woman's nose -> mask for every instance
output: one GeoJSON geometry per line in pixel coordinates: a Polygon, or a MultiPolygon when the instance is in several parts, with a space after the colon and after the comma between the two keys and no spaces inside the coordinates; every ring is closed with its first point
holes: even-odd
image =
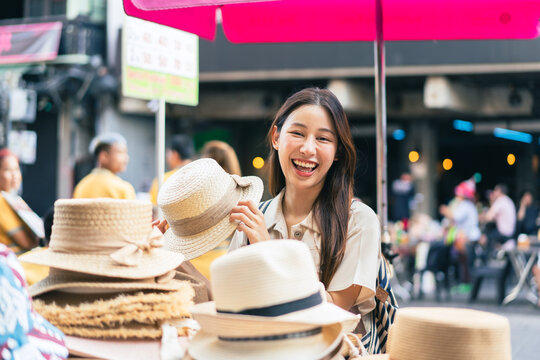
{"type": "Polygon", "coordinates": [[[315,139],[311,137],[307,137],[303,143],[301,149],[300,149],[302,153],[309,154],[314,154],[316,148],[315,139]]]}

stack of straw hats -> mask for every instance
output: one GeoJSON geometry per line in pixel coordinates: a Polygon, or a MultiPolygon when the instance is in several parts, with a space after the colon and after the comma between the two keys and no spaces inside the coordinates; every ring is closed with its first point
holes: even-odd
{"type": "Polygon", "coordinates": [[[455,308],[434,308],[430,307],[420,308],[401,308],[397,313],[395,322],[390,329],[388,344],[388,354],[364,357],[361,359],[398,360],[454,360],[458,359],[469,360],[511,360],[510,327],[507,319],[499,315],[478,310],[455,308]]]}
{"type": "MultiPolygon", "coordinates": [[[[189,282],[177,280],[175,270],[184,260],[182,255],[162,249],[162,233],[151,225],[152,203],[134,200],[98,199],[63,199],[55,202],[54,220],[49,248],[45,251],[33,252],[21,257],[21,261],[50,266],[50,273],[48,277],[30,287],[29,292],[34,298],[34,305],[37,311],[66,334],[85,338],[106,339],[156,339],[161,337],[161,324],[166,323],[176,324],[183,319],[191,316],[188,309],[192,304],[193,290],[189,282]]],[[[179,334],[184,334],[186,329],[178,327],[179,334]]]]}
{"type": "Polygon", "coordinates": [[[339,352],[343,338],[343,331],[351,331],[359,321],[359,316],[348,312],[326,301],[324,286],[319,282],[315,266],[307,246],[301,242],[290,240],[261,242],[239,249],[216,260],[211,267],[212,289],[215,301],[198,304],[191,309],[194,318],[201,325],[201,329],[195,336],[189,348],[189,355],[197,360],[208,359],[330,359],[339,352]]]}

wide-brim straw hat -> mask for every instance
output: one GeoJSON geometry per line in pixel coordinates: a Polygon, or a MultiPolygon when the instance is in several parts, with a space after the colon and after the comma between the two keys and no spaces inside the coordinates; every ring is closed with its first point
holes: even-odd
{"type": "Polygon", "coordinates": [[[254,359],[261,360],[270,360],[291,359],[300,360],[329,359],[336,355],[340,348],[343,334],[340,323],[331,325],[324,326],[312,336],[278,340],[252,341],[229,341],[223,340],[216,336],[205,332],[204,330],[199,331],[194,338],[191,343],[188,350],[190,355],[197,360],[215,359],[248,360],[254,359]]]}
{"type": "Polygon", "coordinates": [[[237,227],[237,223],[229,221],[229,214],[232,209],[240,201],[252,201],[257,205],[263,195],[263,184],[261,179],[255,176],[240,177],[226,173],[216,161],[209,158],[194,161],[184,166],[174,173],[162,186],[158,195],[158,205],[170,226],[165,235],[165,248],[183,254],[187,260],[195,258],[215,248],[224,240],[232,234],[237,227]]]}
{"type": "MultiPolygon", "coordinates": [[[[478,360],[511,360],[510,326],[508,320],[502,316],[487,312],[469,309],[455,308],[442,308],[428,307],[422,308],[412,307],[410,308],[401,308],[396,314],[395,322],[390,329],[386,355],[388,360],[453,360],[457,359],[478,360]]],[[[366,360],[382,359],[380,357],[368,356],[366,360]]]]}
{"type": "Polygon", "coordinates": [[[346,331],[353,331],[359,320],[359,316],[346,311],[335,305],[327,302],[324,287],[319,281],[313,260],[305,243],[293,240],[269,240],[241,248],[215,260],[211,267],[212,291],[215,301],[198,304],[191,308],[192,315],[200,324],[203,331],[211,335],[243,338],[253,336],[267,336],[306,331],[318,327],[341,323],[346,331]]]}
{"type": "Polygon", "coordinates": [[[103,277],[51,268],[48,276],[29,287],[29,294],[34,297],[56,290],[67,293],[88,293],[92,294],[99,293],[109,293],[128,292],[142,290],[175,291],[181,289],[185,284],[185,282],[174,279],[176,273],[173,269],[171,275],[141,279],[126,280],[126,279],[103,277]]]}
{"type": "Polygon", "coordinates": [[[180,265],[185,258],[181,255],[158,247],[163,246],[162,235],[157,228],[152,229],[152,203],[144,201],[97,198],[99,199],[60,199],[55,202],[54,218],[50,243],[48,250],[28,253],[20,257],[22,261],[70,271],[114,278],[137,279],[146,279],[166,274],[180,265]]]}

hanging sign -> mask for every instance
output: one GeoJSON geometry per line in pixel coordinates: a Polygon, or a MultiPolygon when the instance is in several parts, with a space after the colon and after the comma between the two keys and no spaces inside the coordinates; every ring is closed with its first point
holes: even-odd
{"type": "Polygon", "coordinates": [[[62,22],[52,22],[50,23],[22,24],[18,25],[0,26],[0,64],[4,64],[25,63],[30,62],[52,60],[57,57],[61,34],[62,26],[62,22]]]}
{"type": "Polygon", "coordinates": [[[126,17],[123,30],[122,67],[122,90],[124,96],[148,100],[164,98],[166,102],[194,106],[198,104],[198,36],[182,31],[131,17],[126,17]]]}

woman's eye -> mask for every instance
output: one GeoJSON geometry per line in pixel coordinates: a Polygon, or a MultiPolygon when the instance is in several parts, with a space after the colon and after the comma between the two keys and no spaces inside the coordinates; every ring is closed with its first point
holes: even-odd
{"type": "Polygon", "coordinates": [[[290,133],[297,136],[302,136],[302,133],[298,131],[291,131],[290,133]]]}
{"type": "Polygon", "coordinates": [[[324,137],[319,137],[320,142],[321,141],[328,142],[332,141],[328,138],[324,137]]]}

